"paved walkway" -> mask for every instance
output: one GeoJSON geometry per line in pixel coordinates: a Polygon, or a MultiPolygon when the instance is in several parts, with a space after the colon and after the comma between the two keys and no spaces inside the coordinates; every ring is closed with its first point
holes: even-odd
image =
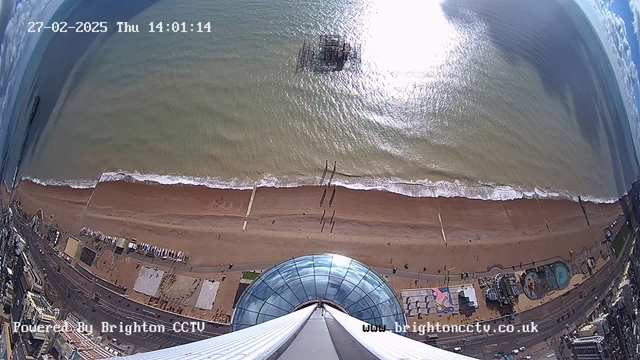
{"type": "MultiPolygon", "coordinates": [[[[190,266],[178,263],[170,260],[152,259],[146,256],[134,252],[126,255],[151,265],[158,265],[175,268],[182,271],[188,272],[209,274],[213,273],[247,271],[265,271],[278,264],[270,263],[236,264],[229,268],[230,264],[221,264],[217,266],[190,266]]],[[[424,272],[413,272],[405,270],[397,270],[395,274],[392,268],[374,267],[368,267],[380,275],[394,276],[420,280],[433,280],[437,281],[456,280],[460,280],[460,273],[440,273],[432,274],[424,272]]],[[[476,278],[489,276],[493,276],[500,273],[506,273],[533,268],[537,266],[541,266],[551,264],[560,261],[567,263],[566,259],[559,257],[556,257],[544,260],[525,264],[505,268],[493,267],[488,271],[483,272],[469,273],[469,277],[476,278]]]]}

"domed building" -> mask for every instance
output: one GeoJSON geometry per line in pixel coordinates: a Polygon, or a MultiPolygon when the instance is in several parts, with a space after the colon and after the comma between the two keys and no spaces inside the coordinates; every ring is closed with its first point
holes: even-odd
{"type": "Polygon", "coordinates": [[[378,327],[384,326],[388,330],[394,331],[397,325],[403,328],[407,321],[398,298],[384,280],[362,263],[344,256],[332,254],[302,255],[283,262],[265,272],[246,289],[236,306],[232,318],[232,327],[233,331],[242,329],[271,320],[290,313],[314,303],[328,304],[357,319],[378,327]]]}

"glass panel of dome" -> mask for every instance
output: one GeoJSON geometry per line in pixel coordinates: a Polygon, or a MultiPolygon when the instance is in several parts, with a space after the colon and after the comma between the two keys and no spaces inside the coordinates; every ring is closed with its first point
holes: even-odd
{"type": "Polygon", "coordinates": [[[376,305],[372,299],[367,295],[365,295],[361,301],[359,301],[365,304],[366,304],[365,308],[368,308],[372,307],[376,305]]]}
{"type": "Polygon", "coordinates": [[[295,306],[288,302],[279,295],[274,293],[266,302],[270,304],[278,307],[288,312],[292,310],[295,306]]]}
{"type": "Polygon", "coordinates": [[[305,291],[307,295],[307,300],[312,300],[316,299],[315,277],[313,276],[302,277],[301,280],[305,291]]]}
{"type": "Polygon", "coordinates": [[[233,331],[237,331],[250,327],[250,325],[234,324],[233,327],[233,331]]]}
{"type": "Polygon", "coordinates": [[[353,262],[351,267],[350,267],[346,276],[347,279],[357,285],[363,278],[366,273],[369,270],[360,264],[355,262],[353,262]]]}
{"type": "Polygon", "coordinates": [[[256,284],[252,284],[251,289],[251,294],[261,299],[266,300],[272,293],[273,295],[274,290],[270,288],[266,282],[261,280],[262,279],[258,279],[256,284]]]}
{"type": "Polygon", "coordinates": [[[395,314],[404,314],[404,310],[401,304],[400,305],[397,300],[394,302],[395,314]]]}
{"type": "MultiPolygon", "coordinates": [[[[388,316],[382,318],[382,325],[387,326],[385,327],[389,330],[395,330],[396,321],[397,321],[396,317],[394,316],[388,316]]],[[[399,323],[397,324],[401,326],[405,324],[403,323],[399,323]]]]}
{"type": "Polygon", "coordinates": [[[292,280],[288,283],[290,287],[298,299],[302,302],[307,301],[308,297],[300,279],[294,279],[296,280],[292,280]]]}
{"type": "Polygon", "coordinates": [[[239,321],[238,321],[241,317],[245,310],[241,308],[236,308],[233,312],[232,316],[232,320],[233,324],[239,323],[239,321]]]}
{"type": "Polygon", "coordinates": [[[350,316],[354,317],[360,320],[365,320],[362,317],[362,312],[360,311],[356,311],[358,312],[349,312],[350,316]]]}
{"type": "Polygon", "coordinates": [[[347,297],[342,303],[345,308],[348,308],[353,304],[362,300],[365,295],[363,291],[360,289],[356,287],[347,297]]]}
{"type": "Polygon", "coordinates": [[[302,302],[294,293],[287,284],[286,284],[276,291],[277,295],[278,294],[284,299],[290,303],[296,305],[302,302]]]}
{"type": "Polygon", "coordinates": [[[355,284],[349,281],[345,278],[345,279],[341,284],[335,297],[334,300],[335,301],[339,303],[342,303],[353,289],[355,288],[355,284]]]}
{"type": "Polygon", "coordinates": [[[241,305],[243,305],[246,310],[255,311],[255,312],[259,312],[264,302],[264,300],[262,300],[250,294],[247,294],[246,301],[244,298],[241,305]]]}
{"type": "Polygon", "coordinates": [[[299,275],[297,271],[297,269],[293,260],[289,260],[281,266],[278,266],[277,269],[278,271],[285,280],[286,281],[299,277],[299,275]]]}
{"type": "Polygon", "coordinates": [[[266,303],[265,303],[261,311],[261,313],[274,316],[277,317],[287,314],[288,312],[273,305],[266,303]]]}
{"type": "Polygon", "coordinates": [[[380,311],[379,310],[377,306],[373,306],[373,307],[369,309],[372,311],[374,316],[372,317],[376,318],[381,317],[380,311]]]}
{"type": "Polygon", "coordinates": [[[369,294],[369,295],[373,301],[377,304],[388,300],[391,298],[395,297],[395,295],[391,289],[385,284],[382,284],[376,289],[370,293],[369,294]]]}
{"type": "Polygon", "coordinates": [[[300,276],[312,275],[314,274],[313,263],[313,257],[311,256],[305,256],[297,258],[295,260],[296,267],[300,276]]]}
{"type": "Polygon", "coordinates": [[[294,259],[293,258],[286,260],[282,262],[281,263],[276,265],[275,268],[276,269],[280,270],[284,268],[289,268],[287,267],[291,266],[289,265],[294,263],[294,259]]]}
{"type": "Polygon", "coordinates": [[[326,296],[327,287],[329,278],[328,276],[317,276],[316,274],[316,295],[320,298],[325,298],[326,296]]]}
{"type": "MultiPolygon", "coordinates": [[[[352,303],[347,307],[344,309],[350,314],[354,314],[362,311],[369,307],[370,306],[360,299],[359,300],[353,303],[352,303]]],[[[354,294],[353,291],[350,296],[354,294]]],[[[359,318],[361,317],[357,316],[355,316],[359,318]]]]}
{"type": "Polygon", "coordinates": [[[404,314],[398,314],[394,316],[394,322],[401,326],[406,325],[406,320],[404,314]]]}
{"type": "Polygon", "coordinates": [[[376,317],[371,309],[364,309],[366,310],[359,311],[359,313],[356,317],[364,321],[371,319],[376,318],[376,317]]]}
{"type": "Polygon", "coordinates": [[[344,277],[346,274],[348,270],[351,263],[351,259],[347,261],[343,260],[344,257],[338,255],[334,255],[332,259],[333,262],[330,271],[330,275],[335,276],[344,277]]]}
{"type": "Polygon", "coordinates": [[[368,295],[366,295],[364,299],[364,301],[370,306],[368,307],[373,307],[377,305],[377,303],[368,295]]]}
{"type": "Polygon", "coordinates": [[[245,310],[239,309],[236,313],[236,315],[233,321],[239,324],[251,325],[255,325],[257,319],[258,313],[256,312],[245,310]]]}
{"type": "Polygon", "coordinates": [[[392,302],[394,310],[396,314],[403,314],[404,312],[404,310],[399,300],[395,297],[393,298],[396,299],[392,302]]]}
{"type": "Polygon", "coordinates": [[[368,304],[369,304],[369,307],[376,306],[379,302],[377,298],[374,298],[370,296],[373,293],[375,293],[375,289],[372,293],[367,294],[363,300],[368,304]]]}
{"type": "MultiPolygon", "coordinates": [[[[378,311],[377,310],[377,306],[373,305],[374,306],[363,307],[360,311],[368,310],[372,312],[373,315],[371,316],[375,317],[379,317],[380,315],[378,311]]],[[[356,306],[354,305],[350,306],[352,307],[356,306]]],[[[364,303],[364,301],[361,302],[364,303]]],[[[347,310],[348,312],[350,311],[348,310],[347,310]]]]}
{"type": "Polygon", "coordinates": [[[337,293],[340,286],[343,280],[342,278],[334,277],[329,277],[328,285],[325,297],[328,300],[332,301],[337,293]]]}
{"type": "Polygon", "coordinates": [[[358,285],[364,292],[368,294],[378,287],[382,284],[380,279],[373,271],[369,270],[365,275],[363,279],[358,285]]]}
{"type": "Polygon", "coordinates": [[[392,302],[394,310],[394,314],[396,314],[403,313],[403,309],[402,309],[401,305],[395,296],[392,296],[392,299],[396,299],[397,300],[392,302]]]}
{"type": "Polygon", "coordinates": [[[396,314],[396,309],[393,303],[394,300],[395,302],[395,299],[390,299],[386,301],[377,305],[380,312],[382,316],[386,316],[396,314]]]}
{"type": "Polygon", "coordinates": [[[262,313],[260,314],[259,314],[257,318],[257,324],[278,318],[275,316],[270,315],[262,313]]]}
{"type": "Polygon", "coordinates": [[[314,255],[314,265],[315,275],[327,275],[330,273],[330,269],[332,264],[332,255],[328,255],[324,254],[326,255],[314,255]]]}
{"type": "Polygon", "coordinates": [[[265,283],[269,285],[272,289],[276,289],[281,287],[281,286],[285,284],[285,280],[284,280],[279,272],[274,269],[269,271],[268,271],[264,274],[261,276],[261,280],[265,283]]]}
{"type": "Polygon", "coordinates": [[[375,304],[378,304],[385,301],[389,299],[390,297],[384,285],[381,285],[373,291],[369,293],[369,297],[372,299],[375,304]]]}
{"type": "Polygon", "coordinates": [[[332,256],[332,261],[333,265],[331,266],[336,266],[340,267],[347,268],[351,265],[352,259],[342,255],[334,254],[332,256]]]}

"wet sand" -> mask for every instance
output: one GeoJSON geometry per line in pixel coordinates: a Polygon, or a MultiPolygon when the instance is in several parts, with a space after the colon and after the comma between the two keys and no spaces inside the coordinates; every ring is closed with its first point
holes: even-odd
{"type": "Polygon", "coordinates": [[[401,268],[407,262],[411,271],[421,271],[425,266],[431,274],[440,269],[456,267],[456,271],[483,271],[494,265],[506,267],[559,256],[568,257],[571,250],[575,253],[603,239],[603,229],[617,217],[621,210],[619,204],[600,204],[584,203],[591,227],[589,228],[579,204],[566,200],[546,200],[524,199],[508,201],[489,201],[458,198],[414,198],[382,191],[339,188],[328,188],[321,207],[324,187],[272,188],[257,188],[245,231],[242,230],[251,197],[252,190],[213,189],[202,186],[176,186],[134,183],[121,181],[100,183],[95,189],[72,189],[67,187],[43,186],[23,180],[16,194],[26,212],[33,213],[42,207],[46,223],[56,223],[75,233],[83,226],[113,234],[134,237],[143,242],[187,252],[192,266],[211,266],[223,263],[275,263],[296,255],[324,252],[343,254],[373,266],[401,268]]]}

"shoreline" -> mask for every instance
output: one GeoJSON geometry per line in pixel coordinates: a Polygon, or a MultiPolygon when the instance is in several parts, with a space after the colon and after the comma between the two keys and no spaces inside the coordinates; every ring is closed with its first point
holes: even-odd
{"type": "Polygon", "coordinates": [[[505,201],[479,200],[460,198],[416,198],[375,190],[354,190],[340,187],[328,189],[321,207],[320,204],[325,188],[320,186],[289,188],[257,188],[251,210],[247,216],[252,190],[216,189],[191,185],[153,185],[123,181],[103,182],[93,189],[45,186],[22,180],[16,194],[26,212],[33,213],[43,208],[45,221],[77,234],[83,225],[110,235],[132,237],[149,244],[187,252],[192,266],[213,266],[223,263],[278,263],[285,259],[302,254],[328,252],[349,256],[370,266],[401,269],[407,263],[413,270],[427,267],[429,272],[455,267],[457,271],[480,272],[494,266],[504,267],[561,256],[568,257],[603,240],[603,231],[621,212],[619,204],[583,203],[591,228],[587,224],[579,204],[568,200],[524,199],[505,201]]]}
{"type": "Polygon", "coordinates": [[[122,181],[155,185],[194,186],[202,186],[212,189],[224,189],[245,190],[252,189],[254,185],[260,188],[290,188],[324,186],[331,180],[331,186],[335,186],[353,190],[371,190],[388,192],[409,197],[426,198],[464,198],[478,200],[493,200],[504,201],[520,199],[563,199],[578,202],[580,197],[585,202],[604,204],[616,203],[623,195],[617,198],[612,198],[578,194],[565,190],[544,189],[539,187],[529,188],[523,186],[487,183],[478,181],[474,184],[469,184],[459,180],[445,181],[417,180],[413,181],[397,178],[386,178],[351,176],[346,176],[338,172],[336,177],[331,176],[331,168],[322,176],[302,176],[295,178],[285,176],[279,177],[269,174],[264,174],[257,180],[236,178],[229,180],[223,180],[218,177],[195,176],[189,175],[166,175],[151,173],[128,172],[124,171],[104,172],[98,180],[78,179],[59,180],[55,179],[41,179],[29,176],[23,176],[20,181],[27,181],[44,186],[64,186],[76,189],[93,189],[101,183],[122,181]]]}

